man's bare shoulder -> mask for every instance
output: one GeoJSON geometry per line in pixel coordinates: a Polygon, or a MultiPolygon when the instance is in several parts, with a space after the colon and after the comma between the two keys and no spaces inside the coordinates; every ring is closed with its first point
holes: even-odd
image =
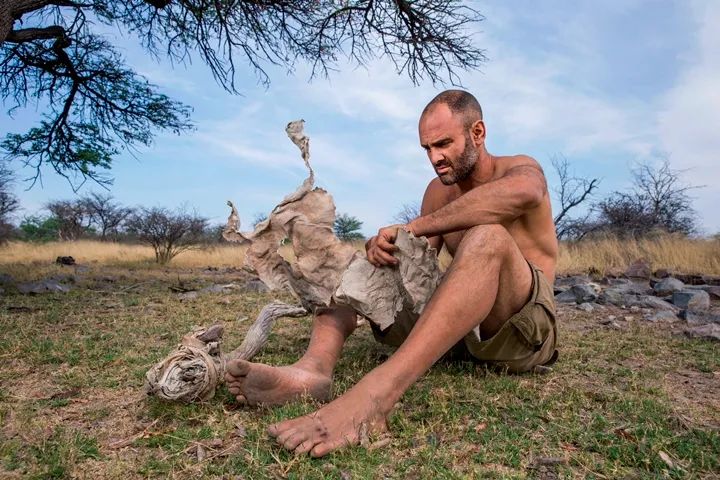
{"type": "Polygon", "coordinates": [[[504,176],[514,170],[523,170],[523,167],[527,167],[531,169],[537,170],[540,174],[544,175],[542,168],[538,162],[531,156],[523,154],[517,154],[519,155],[505,156],[500,156],[496,157],[497,172],[497,176],[500,177],[504,176]]]}
{"type": "Polygon", "coordinates": [[[458,196],[457,187],[453,185],[449,186],[442,183],[438,177],[431,180],[426,188],[422,203],[424,214],[435,210],[443,206],[458,196]]]}

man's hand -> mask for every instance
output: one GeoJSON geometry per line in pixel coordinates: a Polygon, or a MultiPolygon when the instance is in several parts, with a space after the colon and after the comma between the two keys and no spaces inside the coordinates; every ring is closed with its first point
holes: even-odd
{"type": "Polygon", "coordinates": [[[397,236],[398,229],[403,229],[408,230],[407,225],[397,224],[381,228],[376,236],[371,237],[365,244],[368,261],[373,265],[377,267],[386,266],[394,266],[398,264],[398,260],[392,254],[399,249],[395,244],[397,236]]]}

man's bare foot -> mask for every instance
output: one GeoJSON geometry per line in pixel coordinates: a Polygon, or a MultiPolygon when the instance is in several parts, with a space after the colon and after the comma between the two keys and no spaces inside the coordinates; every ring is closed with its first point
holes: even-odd
{"type": "Polygon", "coordinates": [[[227,362],[225,378],[228,389],[236,398],[239,403],[253,406],[258,404],[269,405],[281,405],[299,399],[305,395],[309,395],[313,399],[324,402],[330,398],[331,378],[307,368],[295,365],[290,366],[276,367],[236,359],[227,362]]]}
{"type": "Polygon", "coordinates": [[[377,395],[361,381],[355,387],[314,413],[271,425],[267,431],[281,446],[298,454],[310,452],[313,457],[321,457],[338,448],[361,443],[363,437],[371,433],[380,433],[387,430],[386,420],[392,406],[388,401],[381,401],[377,395]]]}

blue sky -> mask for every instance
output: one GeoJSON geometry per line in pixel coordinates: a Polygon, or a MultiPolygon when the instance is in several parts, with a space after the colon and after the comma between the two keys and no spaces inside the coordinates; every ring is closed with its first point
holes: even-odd
{"type": "MultiPolygon", "coordinates": [[[[488,60],[480,70],[461,74],[462,85],[477,96],[485,111],[489,151],[496,155],[526,153],[536,158],[545,167],[551,187],[556,181],[549,161],[555,154],[565,155],[578,175],[602,178],[598,195],[628,188],[631,163],[669,156],[673,168],[684,169],[687,182],[706,186],[693,192],[704,233],[720,232],[720,190],[715,181],[720,178],[720,40],[720,1],[609,1],[471,2],[486,17],[475,34],[476,44],[485,49],[488,60]]],[[[112,173],[115,179],[111,192],[123,204],[175,207],[185,203],[219,224],[227,217],[226,199],[235,201],[246,229],[256,212],[266,212],[304,179],[305,171],[296,148],[286,138],[283,128],[289,120],[305,118],[318,185],[332,192],[339,212],[348,212],[364,221],[363,232],[368,235],[390,222],[402,204],[419,200],[434,174],[417,140],[417,118],[424,105],[445,86],[426,83],[414,87],[408,78],[396,74],[387,59],[374,60],[366,69],[346,66],[326,79],[318,78],[308,84],[309,68],[300,64],[291,76],[281,69],[269,68],[272,84],[264,89],[249,68],[239,77],[242,96],[231,96],[216,85],[207,68],[198,60],[186,67],[155,61],[141,50],[134,38],[109,31],[130,65],[169,95],[194,107],[195,132],[185,135],[159,134],[152,147],[142,148],[135,158],[125,153],[117,156],[112,173]]],[[[46,170],[42,184],[26,192],[22,183],[15,188],[26,214],[37,213],[48,200],[73,197],[70,185],[46,170]]],[[[35,108],[0,118],[0,134],[25,131],[40,117],[35,108]]],[[[100,189],[88,183],[79,193],[100,189]]],[[[32,173],[17,166],[21,177],[32,173]]]]}

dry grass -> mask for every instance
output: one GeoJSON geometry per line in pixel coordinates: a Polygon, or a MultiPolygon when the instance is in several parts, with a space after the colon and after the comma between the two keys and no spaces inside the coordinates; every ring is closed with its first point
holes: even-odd
{"type": "MultiPolygon", "coordinates": [[[[643,258],[650,263],[653,269],[664,268],[686,273],[720,274],[720,240],[691,239],[670,236],[634,241],[613,239],[593,240],[576,243],[562,243],[558,267],[558,273],[574,273],[585,272],[592,268],[601,272],[622,271],[636,259],[643,258]]],[[[0,248],[0,265],[37,264],[51,264],[57,256],[72,255],[79,264],[99,263],[105,265],[123,265],[154,262],[154,254],[149,246],[101,242],[89,240],[72,242],[52,242],[40,244],[20,242],[12,242],[0,248]]],[[[224,244],[183,252],[172,261],[171,266],[176,268],[213,267],[238,267],[244,263],[245,247],[224,244]]],[[[281,247],[281,253],[290,260],[293,255],[290,246],[281,247]]],[[[449,264],[449,256],[443,252],[440,263],[449,264]]],[[[357,242],[358,249],[362,249],[362,242],[357,242]]]]}
{"type": "Polygon", "coordinates": [[[668,235],[652,239],[634,240],[620,240],[613,238],[586,241],[575,243],[562,243],[558,265],[558,273],[571,273],[586,272],[591,269],[597,269],[602,273],[625,270],[629,264],[640,258],[645,259],[653,269],[664,268],[683,273],[698,273],[714,275],[720,274],[720,240],[690,239],[668,235]]]}

